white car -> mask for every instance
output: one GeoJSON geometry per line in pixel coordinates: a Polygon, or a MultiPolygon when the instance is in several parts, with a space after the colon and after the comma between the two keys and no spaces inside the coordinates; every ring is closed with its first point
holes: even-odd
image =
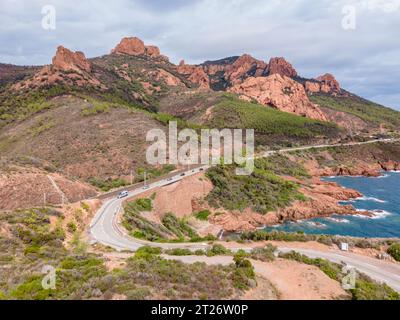
{"type": "Polygon", "coordinates": [[[128,197],[129,194],[128,191],[122,191],[118,194],[117,198],[119,199],[123,198],[128,197]]]}

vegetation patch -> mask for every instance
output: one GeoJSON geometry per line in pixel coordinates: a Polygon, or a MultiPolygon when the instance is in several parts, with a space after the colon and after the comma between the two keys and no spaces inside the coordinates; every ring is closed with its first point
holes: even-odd
{"type": "Polygon", "coordinates": [[[400,124],[400,113],[394,110],[377,104],[355,96],[349,97],[336,97],[329,95],[318,94],[310,96],[311,101],[321,106],[355,115],[365,121],[379,125],[384,122],[387,126],[399,128],[400,124]]]}
{"type": "Polygon", "coordinates": [[[130,202],[125,206],[122,224],[132,237],[154,242],[181,242],[188,241],[192,242],[211,241],[216,239],[212,236],[200,237],[193,228],[189,225],[185,219],[179,219],[172,213],[166,213],[162,219],[162,223],[160,224],[150,221],[141,215],[141,212],[147,212],[152,210],[152,198],[147,198],[143,199],[138,199],[132,202],[130,202]]]}
{"type": "Polygon", "coordinates": [[[396,242],[398,243],[394,243],[388,248],[387,253],[391,255],[395,260],[400,262],[400,243],[396,242]]]}
{"type": "Polygon", "coordinates": [[[129,184],[126,180],[118,178],[116,179],[112,179],[110,178],[106,180],[104,180],[94,177],[93,177],[89,179],[89,183],[95,187],[105,192],[107,192],[111,190],[129,185],[129,184]]]}
{"type": "MultiPolygon", "coordinates": [[[[353,300],[400,300],[400,295],[386,284],[378,283],[362,273],[357,273],[355,288],[348,290],[351,294],[353,300]]],[[[342,282],[344,275],[342,271],[343,266],[338,264],[333,263],[327,260],[318,258],[317,259],[313,259],[299,253],[293,251],[289,253],[280,254],[280,257],[286,259],[293,260],[310,265],[314,265],[323,271],[330,278],[337,281],[342,282]]]]}
{"type": "Polygon", "coordinates": [[[0,237],[0,300],[12,299],[19,300],[61,300],[112,299],[116,296],[134,300],[149,299],[229,299],[238,295],[242,289],[246,288],[250,279],[245,276],[252,274],[248,271],[237,271],[245,266],[232,264],[227,266],[209,266],[203,263],[187,264],[176,261],[165,260],[160,257],[162,249],[151,247],[141,247],[123,268],[108,271],[104,260],[101,256],[83,251],[76,251],[73,244],[71,249],[64,247],[65,234],[59,229],[59,224],[52,226],[49,218],[62,218],[60,213],[50,208],[36,208],[38,209],[24,210],[0,215],[0,229],[7,228],[12,232],[10,237],[0,237]],[[55,289],[44,289],[42,285],[43,276],[42,269],[43,265],[49,265],[54,267],[56,271],[56,284],[55,289]]]}
{"type": "Polygon", "coordinates": [[[200,211],[194,214],[197,219],[203,221],[207,221],[209,216],[211,215],[211,212],[208,210],[204,210],[200,211]]]}
{"type": "Polygon", "coordinates": [[[257,133],[279,135],[296,138],[314,138],[318,136],[324,136],[329,137],[336,136],[340,133],[340,129],[335,124],[311,119],[280,111],[271,107],[265,106],[255,103],[243,101],[234,95],[225,93],[221,96],[221,100],[213,109],[213,116],[207,126],[221,128],[253,128],[257,133]]]}
{"type": "Polygon", "coordinates": [[[209,204],[215,208],[224,208],[228,210],[238,210],[242,211],[247,208],[251,208],[255,211],[262,214],[281,208],[286,207],[296,200],[305,200],[305,198],[298,190],[298,184],[285,180],[269,170],[267,161],[263,159],[255,161],[255,169],[252,174],[248,176],[241,176],[235,175],[235,166],[218,166],[210,168],[206,174],[213,184],[214,187],[207,197],[209,204]]]}

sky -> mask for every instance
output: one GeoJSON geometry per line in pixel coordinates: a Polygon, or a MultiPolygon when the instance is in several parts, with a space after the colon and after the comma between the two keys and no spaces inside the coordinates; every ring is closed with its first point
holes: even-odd
{"type": "Polygon", "coordinates": [[[312,78],[328,72],[334,74],[343,88],[371,100],[400,110],[400,0],[179,0],[115,0],[111,1],[91,0],[0,0],[0,62],[22,65],[36,65],[49,64],[57,46],[61,44],[70,49],[83,51],[88,58],[107,54],[124,36],[137,36],[147,43],[159,46],[162,53],[170,57],[171,61],[177,63],[182,58],[188,63],[200,63],[204,61],[248,53],[259,59],[268,61],[271,57],[284,56],[296,69],[301,76],[312,78]],[[48,11],[41,11],[49,5],[55,9],[55,28],[49,28],[48,11]]]}

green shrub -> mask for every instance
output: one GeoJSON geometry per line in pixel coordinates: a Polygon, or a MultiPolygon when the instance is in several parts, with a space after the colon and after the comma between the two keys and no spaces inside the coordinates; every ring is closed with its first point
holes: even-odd
{"type": "Polygon", "coordinates": [[[245,290],[249,288],[250,286],[250,280],[254,280],[255,278],[255,273],[254,268],[249,260],[245,259],[242,254],[241,252],[240,254],[236,254],[234,257],[235,266],[235,270],[233,274],[233,279],[234,287],[241,290],[245,290]]]}
{"type": "Polygon", "coordinates": [[[41,247],[42,246],[36,245],[30,245],[32,246],[27,246],[24,251],[25,256],[26,255],[31,254],[36,254],[40,253],[41,247]]]}
{"type": "Polygon", "coordinates": [[[140,198],[142,199],[137,199],[135,202],[136,207],[138,211],[143,212],[148,212],[152,210],[152,200],[148,198],[140,198]]]}
{"type": "Polygon", "coordinates": [[[195,216],[198,220],[207,221],[209,216],[212,213],[208,210],[204,210],[200,211],[196,213],[195,212],[195,216]]]}
{"type": "Polygon", "coordinates": [[[359,279],[356,281],[356,285],[355,289],[352,289],[351,292],[353,296],[353,300],[400,300],[400,295],[395,291],[391,288],[385,284],[381,284],[374,281],[370,279],[365,278],[363,279],[359,279]]]}
{"type": "Polygon", "coordinates": [[[103,180],[93,177],[89,179],[89,183],[105,192],[107,192],[113,189],[114,189],[129,185],[130,184],[126,181],[122,179],[111,179],[103,180]]]}
{"type": "Polygon", "coordinates": [[[270,262],[275,260],[275,253],[277,249],[276,247],[270,244],[268,244],[264,247],[260,248],[255,248],[251,251],[250,256],[253,259],[262,261],[266,262],[270,262]]]}
{"type": "Polygon", "coordinates": [[[133,300],[137,301],[140,300],[144,300],[149,296],[151,295],[151,291],[149,289],[145,288],[138,288],[140,289],[131,290],[126,293],[127,300],[133,300]]]}
{"type": "Polygon", "coordinates": [[[195,238],[193,237],[198,237],[197,233],[190,227],[184,219],[179,219],[172,213],[166,213],[162,219],[162,224],[169,230],[179,238],[184,240],[184,237],[195,238]]]}
{"type": "Polygon", "coordinates": [[[44,289],[42,286],[42,277],[38,276],[32,276],[23,283],[18,286],[11,293],[11,297],[15,299],[22,300],[45,300],[51,297],[53,293],[51,289],[44,289]]]}
{"type": "Polygon", "coordinates": [[[251,208],[258,213],[265,214],[276,209],[286,207],[296,200],[303,200],[304,196],[298,191],[298,185],[290,181],[287,181],[276,175],[271,171],[264,169],[262,165],[256,161],[254,172],[248,176],[238,176],[235,172],[235,166],[216,166],[209,169],[206,174],[213,184],[213,190],[208,194],[207,199],[210,205],[216,208],[222,207],[228,210],[238,210],[243,211],[247,208],[251,208]]]}
{"type": "Polygon", "coordinates": [[[81,204],[82,209],[86,211],[87,212],[91,211],[90,210],[90,207],[87,203],[83,202],[81,204]]]}
{"type": "Polygon", "coordinates": [[[388,249],[387,251],[396,261],[400,261],[400,243],[393,243],[388,249]]]}
{"type": "Polygon", "coordinates": [[[153,259],[157,257],[162,253],[162,249],[157,247],[144,246],[136,250],[134,257],[131,259],[138,260],[149,260],[153,259]]]}
{"type": "Polygon", "coordinates": [[[77,231],[77,227],[75,223],[71,221],[71,223],[70,221],[67,225],[67,228],[70,233],[73,233],[77,231]]]}
{"type": "Polygon", "coordinates": [[[172,256],[189,256],[194,254],[191,250],[182,248],[176,248],[174,249],[166,250],[165,253],[172,256]]]}
{"type": "Polygon", "coordinates": [[[208,257],[209,256],[226,255],[231,255],[232,253],[230,250],[219,244],[214,244],[211,249],[208,249],[206,253],[208,257]]]}

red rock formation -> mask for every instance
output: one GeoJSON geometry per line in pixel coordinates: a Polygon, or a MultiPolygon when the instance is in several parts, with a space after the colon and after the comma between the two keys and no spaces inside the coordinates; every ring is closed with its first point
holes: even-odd
{"type": "Polygon", "coordinates": [[[182,86],[184,85],[182,81],[177,77],[173,75],[165,70],[160,68],[157,69],[157,70],[150,72],[150,74],[149,75],[154,78],[154,80],[158,81],[162,81],[165,82],[166,85],[171,86],[182,86]]]}
{"type": "Polygon", "coordinates": [[[358,212],[353,206],[349,205],[344,206],[340,205],[339,201],[345,201],[363,196],[358,191],[344,188],[335,183],[323,182],[314,178],[310,185],[301,187],[301,192],[307,197],[308,201],[296,201],[289,207],[262,215],[255,212],[248,208],[243,212],[225,212],[221,214],[211,216],[210,222],[220,226],[226,231],[236,232],[239,231],[251,231],[263,225],[273,225],[287,221],[294,221],[332,215],[332,214],[349,215],[359,214],[370,215],[368,212],[358,212]]]}
{"type": "Polygon", "coordinates": [[[247,54],[245,54],[240,57],[232,64],[226,67],[225,78],[231,82],[232,84],[236,84],[240,83],[248,77],[253,76],[257,77],[262,76],[265,71],[267,67],[266,63],[260,60],[258,60],[247,54]]]}
{"type": "Polygon", "coordinates": [[[205,89],[209,89],[210,87],[210,81],[208,75],[207,75],[202,67],[193,65],[187,65],[184,60],[181,60],[177,68],[177,72],[183,75],[188,76],[187,79],[191,82],[197,85],[201,88],[205,89]]]}
{"type": "Polygon", "coordinates": [[[146,48],[143,41],[140,39],[136,37],[127,37],[122,39],[120,43],[113,49],[111,53],[114,54],[124,54],[137,56],[135,55],[141,55],[145,54],[146,50],[146,48]]]}
{"type": "Polygon", "coordinates": [[[268,65],[268,71],[269,75],[275,74],[279,74],[282,76],[286,76],[292,78],[297,76],[297,72],[290,63],[286,61],[283,57],[274,57],[276,58],[271,58],[268,65]]]}
{"type": "Polygon", "coordinates": [[[317,106],[310,102],[302,85],[288,77],[277,74],[266,77],[252,77],[247,79],[242,83],[230,88],[229,91],[238,94],[242,98],[247,100],[254,99],[260,103],[266,105],[270,105],[280,110],[319,120],[326,120],[325,115],[317,106]]]}
{"type": "Polygon", "coordinates": [[[400,171],[400,163],[390,160],[386,162],[380,162],[380,166],[381,166],[383,170],[388,171],[400,171]]]}
{"type": "Polygon", "coordinates": [[[160,49],[156,46],[146,46],[146,54],[151,57],[156,57],[160,56],[160,49]]]}
{"type": "Polygon", "coordinates": [[[12,88],[15,90],[36,88],[59,83],[65,83],[65,84],[81,86],[88,85],[92,85],[102,89],[107,88],[91,73],[92,69],[92,65],[86,58],[83,52],[74,52],[60,45],[57,49],[56,53],[52,60],[52,64],[45,66],[32,77],[24,81],[16,83],[12,88]]]}
{"type": "Polygon", "coordinates": [[[52,68],[57,70],[68,71],[74,70],[75,71],[82,71],[91,72],[91,64],[85,57],[84,53],[80,52],[73,52],[68,49],[64,48],[63,46],[59,46],[55,55],[52,60],[52,68]]]}
{"type": "Polygon", "coordinates": [[[313,81],[306,81],[305,84],[305,88],[307,92],[316,93],[320,92],[321,90],[321,84],[319,82],[313,81]]]}
{"type": "Polygon", "coordinates": [[[139,55],[147,55],[151,57],[160,57],[160,49],[156,46],[146,46],[142,40],[136,37],[127,37],[122,39],[120,43],[110,52],[113,54],[124,54],[136,56],[139,55]]]}
{"type": "Polygon", "coordinates": [[[348,166],[344,165],[336,167],[330,168],[328,167],[317,170],[317,175],[322,176],[360,176],[373,177],[377,177],[381,175],[381,167],[378,163],[372,164],[362,162],[358,162],[355,166],[348,166]]]}
{"type": "Polygon", "coordinates": [[[307,92],[316,93],[320,92],[327,93],[331,93],[336,94],[341,92],[340,84],[339,83],[335,78],[334,76],[328,73],[324,75],[317,78],[316,81],[306,81],[305,86],[307,92]]]}
{"type": "Polygon", "coordinates": [[[326,93],[333,92],[338,92],[342,89],[340,89],[340,85],[333,75],[332,75],[328,73],[324,75],[317,78],[316,80],[321,82],[321,91],[326,93]]]}

